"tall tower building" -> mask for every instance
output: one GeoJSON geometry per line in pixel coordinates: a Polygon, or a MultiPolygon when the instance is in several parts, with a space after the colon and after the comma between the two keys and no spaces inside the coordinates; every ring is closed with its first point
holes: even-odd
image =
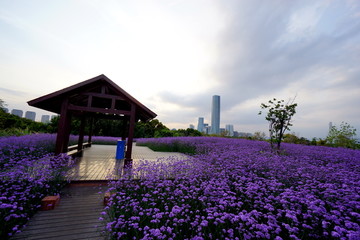
{"type": "Polygon", "coordinates": [[[212,98],[211,118],[211,134],[220,134],[220,96],[216,95],[215,94],[212,98]]]}
{"type": "Polygon", "coordinates": [[[198,124],[197,129],[199,132],[203,132],[204,130],[204,118],[203,117],[199,117],[198,120],[198,124]]]}

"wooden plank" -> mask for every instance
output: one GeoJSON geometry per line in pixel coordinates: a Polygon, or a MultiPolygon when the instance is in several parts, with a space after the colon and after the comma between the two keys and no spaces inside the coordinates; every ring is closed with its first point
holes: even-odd
{"type": "Polygon", "coordinates": [[[15,235],[12,239],[32,239],[36,240],[45,239],[105,239],[102,234],[103,224],[99,219],[103,210],[103,198],[104,194],[98,192],[104,192],[107,190],[107,186],[103,186],[103,184],[91,185],[90,186],[73,184],[65,188],[61,196],[60,204],[54,210],[44,211],[40,211],[35,214],[21,233],[15,235]]]}

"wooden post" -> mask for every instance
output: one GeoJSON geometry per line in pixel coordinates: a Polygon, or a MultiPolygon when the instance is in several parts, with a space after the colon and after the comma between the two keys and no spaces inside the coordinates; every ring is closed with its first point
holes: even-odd
{"type": "Polygon", "coordinates": [[[81,122],[80,126],[78,142],[77,151],[79,156],[82,156],[83,146],[84,135],[85,121],[85,117],[83,114],[81,117],[81,122]]]}
{"type": "Polygon", "coordinates": [[[128,135],[130,116],[124,116],[122,120],[123,121],[122,124],[122,129],[123,127],[122,132],[123,130],[121,137],[121,139],[125,141],[128,135]]]}
{"type": "Polygon", "coordinates": [[[55,154],[58,154],[67,152],[67,150],[69,139],[70,131],[71,115],[69,111],[68,110],[68,106],[69,102],[67,98],[65,98],[62,103],[61,110],[60,118],[59,120],[57,136],[56,141],[55,154]]]}
{"type": "Polygon", "coordinates": [[[89,133],[88,139],[88,143],[91,143],[92,139],[93,131],[93,127],[94,117],[91,117],[90,120],[89,132],[88,135],[89,133]]]}
{"type": "Polygon", "coordinates": [[[132,150],[133,138],[135,125],[136,109],[136,105],[132,103],[131,106],[131,111],[129,125],[128,139],[127,144],[127,149],[125,157],[126,162],[127,161],[132,161],[131,154],[132,154],[132,150]]]}
{"type": "Polygon", "coordinates": [[[68,152],[68,147],[69,141],[71,130],[71,124],[72,116],[72,112],[68,111],[67,116],[66,122],[66,126],[64,130],[65,134],[64,143],[62,152],[64,153],[68,152]]]}

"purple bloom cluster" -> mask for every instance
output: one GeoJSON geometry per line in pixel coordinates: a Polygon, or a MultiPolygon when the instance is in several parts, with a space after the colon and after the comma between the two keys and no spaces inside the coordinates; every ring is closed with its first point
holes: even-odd
{"type": "Polygon", "coordinates": [[[48,153],[53,152],[55,148],[55,141],[56,135],[52,134],[35,134],[31,135],[18,136],[4,137],[0,137],[0,169],[7,169],[12,167],[22,161],[24,157],[32,159],[41,157],[48,153]]]}
{"type": "Polygon", "coordinates": [[[284,151],[280,155],[273,153],[266,142],[237,139],[202,137],[184,138],[143,139],[138,141],[152,141],[158,144],[170,144],[174,141],[195,146],[198,153],[186,160],[171,158],[156,162],[144,161],[134,168],[131,174],[111,183],[113,193],[106,211],[110,220],[105,228],[113,239],[264,239],[360,239],[360,150],[288,144],[283,144],[284,151]]]}
{"type": "Polygon", "coordinates": [[[44,196],[58,194],[64,182],[65,171],[72,165],[71,159],[66,155],[54,156],[50,153],[54,147],[55,139],[55,135],[47,134],[36,134],[17,137],[7,137],[0,138],[0,200],[0,239],[6,239],[10,236],[19,231],[21,227],[32,215],[39,208],[41,200],[44,196]]]}

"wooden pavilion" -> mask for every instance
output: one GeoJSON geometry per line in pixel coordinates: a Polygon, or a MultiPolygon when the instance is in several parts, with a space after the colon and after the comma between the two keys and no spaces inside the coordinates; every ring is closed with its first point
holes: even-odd
{"type": "Polygon", "coordinates": [[[32,100],[28,102],[29,105],[35,107],[55,113],[60,114],[56,143],[56,154],[68,152],[68,148],[70,133],[71,118],[74,116],[80,117],[81,121],[79,132],[79,137],[77,147],[77,152],[81,154],[84,146],[84,132],[86,119],[90,119],[89,134],[88,144],[91,144],[92,130],[93,120],[98,118],[102,119],[125,120],[128,128],[125,135],[120,137],[127,138],[127,145],[125,157],[126,160],[131,160],[132,147],[135,123],[139,120],[147,121],[156,117],[157,115],[138,101],[108,78],[103,74],[98,76],[44,96],[32,100]]]}

